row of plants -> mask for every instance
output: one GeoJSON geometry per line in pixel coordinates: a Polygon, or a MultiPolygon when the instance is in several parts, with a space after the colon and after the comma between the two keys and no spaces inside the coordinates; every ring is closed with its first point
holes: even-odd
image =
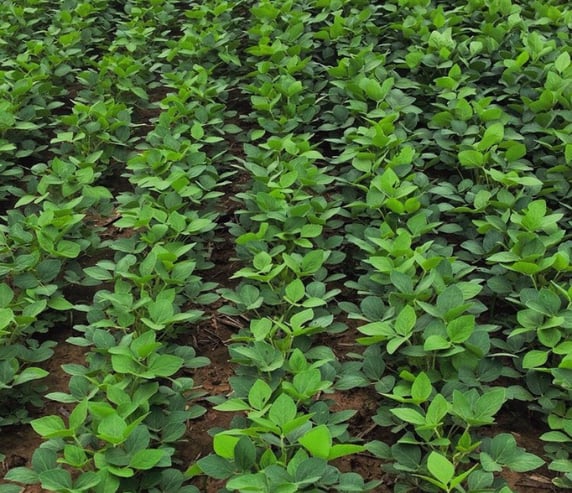
{"type": "MultiPolygon", "coordinates": [[[[11,469],[5,479],[54,491],[195,491],[210,484],[202,476],[224,481],[223,492],[380,491],[382,474],[393,479],[393,491],[511,491],[500,474],[505,468],[522,474],[545,465],[556,487],[571,488],[570,333],[572,322],[570,185],[572,157],[569,120],[572,72],[569,45],[572,10],[552,1],[446,4],[424,0],[395,0],[382,3],[309,0],[212,1],[186,6],[172,0],[112,2],[28,0],[21,5],[6,2],[2,51],[7,61],[1,80],[0,197],[3,212],[0,227],[0,362],[2,426],[29,422],[30,405],[41,407],[45,398],[64,404],[70,416],[46,415],[30,422],[44,441],[27,467],[11,469]],[[233,370],[230,398],[206,395],[198,389],[192,371],[210,362],[187,342],[207,315],[217,317],[215,310],[240,322],[227,347],[233,370]],[[66,342],[86,349],[85,364],[64,364],[70,391],[45,394],[43,363],[53,355],[54,332],[66,323],[79,333],[66,342]],[[207,410],[196,401],[206,399],[213,413],[234,413],[230,426],[212,430],[213,453],[191,464],[177,464],[177,444],[193,433],[193,421],[207,410]],[[522,449],[507,428],[499,430],[494,421],[510,412],[539,424],[543,458],[522,449]],[[376,406],[368,433],[355,433],[355,409],[336,410],[336,395],[369,388],[376,406]],[[378,460],[381,468],[371,481],[344,468],[338,458],[354,454],[378,460]],[[214,248],[224,248],[239,266],[222,286],[212,282],[214,248]],[[340,335],[356,343],[343,355],[328,342],[340,335]]],[[[16,484],[4,484],[0,491],[20,492],[16,484]]]]}
{"type": "MultiPolygon", "coordinates": [[[[99,25],[102,35],[110,26],[101,25],[100,13],[112,14],[107,1],[96,10],[89,4],[64,5],[47,31],[51,35],[57,21],[65,20],[76,46],[65,59],[74,84],[86,85],[61,105],[62,111],[49,123],[54,136],[49,142],[50,161],[34,165],[19,177],[28,184],[24,190],[8,191],[18,199],[9,211],[6,250],[12,262],[3,264],[10,277],[6,299],[6,350],[7,389],[47,375],[44,369],[29,366],[18,374],[18,367],[47,359],[55,342],[46,340],[40,347],[30,336],[47,330],[63,319],[54,317],[50,310],[75,311],[75,329],[81,333],[66,342],[86,348],[86,364],[65,364],[64,369],[69,376],[69,392],[51,392],[45,398],[64,404],[69,416],[49,415],[33,420],[31,426],[46,442],[34,452],[30,468],[13,468],[5,478],[25,484],[40,484],[49,491],[197,491],[183,485],[183,472],[171,467],[175,444],[186,433],[188,421],[198,417],[206,410],[193,402],[201,396],[188,372],[209,362],[207,358],[197,356],[193,347],[173,342],[180,333],[180,327],[195,323],[204,316],[200,307],[215,302],[214,283],[205,281],[199,272],[211,268],[206,253],[216,222],[216,199],[222,194],[215,190],[226,182],[211,162],[223,154],[215,146],[220,139],[205,134],[204,126],[223,127],[224,105],[212,98],[218,92],[207,89],[208,71],[197,65],[162,77],[188,78],[187,88],[178,86],[156,103],[135,87],[142,82],[137,71],[122,75],[122,84],[114,86],[108,70],[119,63],[131,64],[120,51],[134,52],[133,46],[123,44],[124,39],[136,39],[142,23],[155,23],[153,12],[132,5],[129,17],[120,14],[116,29],[123,34],[104,48],[118,54],[85,66],[92,41],[79,36],[76,27],[99,25]],[[141,121],[141,113],[176,105],[176,109],[148,121],[141,121]],[[70,285],[89,295],[94,292],[93,300],[72,296],[70,285]],[[126,189],[121,192],[108,183],[121,177],[126,189]],[[183,142],[179,136],[193,127],[190,137],[183,142]],[[120,91],[110,95],[112,86],[120,91]],[[151,127],[143,134],[140,127],[151,127]]],[[[17,413],[5,412],[8,419],[26,422],[24,398],[42,406],[42,401],[26,387],[19,402],[14,402],[14,393],[5,394],[17,413]]],[[[4,485],[6,491],[20,491],[20,486],[4,485]]]]}
{"type": "Polygon", "coordinates": [[[231,276],[239,281],[235,288],[224,288],[219,291],[227,303],[219,310],[226,315],[245,317],[249,322],[231,338],[228,351],[236,370],[230,381],[233,396],[214,407],[216,411],[236,413],[227,429],[219,430],[213,437],[214,453],[201,459],[187,470],[190,477],[203,473],[213,478],[226,480],[224,491],[371,491],[379,485],[380,481],[366,482],[359,474],[340,471],[333,461],[338,458],[365,450],[347,431],[349,419],[355,414],[354,410],[332,411],[333,401],[323,393],[332,388],[338,361],[332,349],[318,343],[317,334],[344,330],[344,324],[334,321],[334,300],[341,291],[332,285],[343,276],[332,271],[344,258],[344,253],[334,251],[339,241],[324,238],[337,213],[336,207],[321,195],[333,180],[319,162],[325,158],[311,143],[312,134],[304,133],[303,125],[316,115],[315,95],[306,93],[301,80],[310,64],[303,59],[310,54],[297,46],[306,16],[292,4],[283,5],[284,20],[277,26],[267,22],[279,12],[272,2],[266,2],[250,10],[253,18],[244,52],[245,64],[258,67],[258,71],[247,75],[239,87],[244,98],[249,100],[253,111],[241,117],[249,136],[242,145],[245,157],[238,161],[239,173],[247,184],[235,198],[240,201],[235,212],[236,221],[228,224],[236,246],[236,256],[243,266],[231,276]],[[276,35],[281,27],[287,32],[296,22],[298,27],[271,53],[264,51],[269,33],[276,35]],[[268,61],[269,56],[281,60],[275,64],[268,61]]]}

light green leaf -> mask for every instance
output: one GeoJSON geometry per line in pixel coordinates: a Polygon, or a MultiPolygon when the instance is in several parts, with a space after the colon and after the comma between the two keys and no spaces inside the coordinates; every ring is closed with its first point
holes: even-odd
{"type": "Polygon", "coordinates": [[[521,450],[519,454],[514,456],[507,464],[510,469],[515,472],[521,472],[519,473],[530,471],[536,469],[540,467],[544,464],[544,460],[537,456],[533,454],[521,450]]]}
{"type": "Polygon", "coordinates": [[[297,407],[293,399],[286,394],[280,394],[276,400],[273,403],[269,411],[268,417],[272,422],[282,428],[285,424],[290,422],[296,417],[297,411],[297,407]]]}
{"type": "Polygon", "coordinates": [[[191,135],[194,139],[199,140],[203,138],[205,134],[204,130],[202,126],[199,122],[196,122],[192,125],[191,130],[191,135]]]}
{"type": "Polygon", "coordinates": [[[304,297],[305,293],[305,287],[303,282],[299,279],[295,279],[287,285],[285,290],[287,299],[292,302],[295,303],[299,301],[304,297]]]}
{"type": "Polygon", "coordinates": [[[412,385],[411,390],[411,395],[413,399],[417,404],[425,402],[431,394],[432,390],[432,385],[430,380],[426,373],[422,372],[415,378],[415,380],[412,385]]]}
{"type": "Polygon", "coordinates": [[[425,417],[417,411],[413,409],[407,408],[395,408],[390,410],[390,412],[403,421],[416,425],[425,425],[426,421],[425,417]]]}
{"type": "Polygon", "coordinates": [[[229,434],[219,433],[213,437],[213,448],[216,454],[221,457],[232,460],[234,457],[234,450],[240,438],[229,434]]]}
{"type": "Polygon", "coordinates": [[[248,397],[248,401],[251,406],[255,409],[260,410],[264,407],[270,398],[272,391],[270,387],[264,380],[258,379],[252,386],[249,392],[248,397]]]}
{"type": "Polygon", "coordinates": [[[167,377],[171,376],[179,370],[182,366],[184,362],[183,358],[178,357],[178,356],[162,354],[163,355],[153,355],[156,357],[150,357],[150,363],[148,369],[154,376],[161,377],[167,377]]]}
{"type": "Polygon", "coordinates": [[[556,69],[559,73],[563,73],[569,66],[571,62],[570,54],[566,51],[562,52],[557,58],[554,63],[554,65],[556,69]]]}
{"type": "Polygon", "coordinates": [[[415,325],[417,319],[415,311],[413,307],[407,304],[400,312],[396,319],[395,326],[395,332],[400,335],[405,336],[409,335],[412,331],[415,325]]]}
{"type": "Polygon", "coordinates": [[[485,131],[482,139],[477,145],[478,151],[485,151],[489,150],[492,146],[498,144],[502,142],[504,138],[504,126],[502,123],[498,122],[489,126],[485,131]]]}
{"type": "Polygon", "coordinates": [[[528,369],[536,368],[540,367],[544,365],[548,359],[549,351],[532,350],[524,355],[522,364],[523,368],[528,369]]]}
{"type": "Polygon", "coordinates": [[[366,449],[365,446],[353,444],[336,444],[331,447],[331,449],[327,460],[332,460],[349,455],[362,452],[366,449]]]}
{"type": "Polygon", "coordinates": [[[436,452],[431,452],[427,460],[427,467],[430,473],[440,482],[445,485],[448,485],[453,478],[455,474],[455,467],[447,458],[440,454],[436,452]]]}
{"type": "Polygon", "coordinates": [[[35,432],[45,438],[51,438],[69,436],[70,434],[66,426],[61,417],[52,415],[53,416],[46,416],[36,419],[31,422],[31,425],[35,432]]]}
{"type": "Polygon", "coordinates": [[[232,412],[241,411],[246,411],[251,409],[249,405],[245,402],[240,399],[231,399],[213,407],[216,411],[228,411],[232,412]]]}
{"type": "Polygon", "coordinates": [[[114,413],[102,419],[97,429],[98,434],[97,436],[101,439],[109,442],[115,445],[122,443],[126,437],[124,436],[127,430],[127,425],[124,419],[114,413]]]}
{"type": "Polygon", "coordinates": [[[446,329],[450,340],[454,343],[459,344],[465,342],[472,334],[474,330],[475,324],[475,319],[473,315],[464,315],[457,318],[448,323],[446,329]]]}
{"type": "Polygon", "coordinates": [[[504,388],[496,388],[495,389],[489,390],[478,398],[475,410],[475,415],[479,417],[492,417],[499,411],[506,400],[506,393],[504,388]]]}
{"type": "Polygon", "coordinates": [[[483,154],[477,150],[465,150],[458,153],[458,159],[462,166],[469,168],[482,167],[485,161],[483,154]]]}
{"type": "Polygon", "coordinates": [[[299,442],[312,456],[324,459],[328,459],[332,448],[332,438],[329,430],[326,425],[320,425],[307,432],[304,436],[299,439],[299,442]]]}
{"type": "Polygon", "coordinates": [[[26,368],[19,374],[14,378],[13,385],[19,385],[30,381],[45,378],[50,373],[43,369],[35,367],[26,368]]]}

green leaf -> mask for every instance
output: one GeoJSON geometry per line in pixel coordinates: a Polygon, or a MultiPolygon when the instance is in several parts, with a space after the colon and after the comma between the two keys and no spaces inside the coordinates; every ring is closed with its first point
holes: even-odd
{"type": "Polygon", "coordinates": [[[177,356],[163,354],[161,355],[156,355],[152,358],[150,358],[150,362],[148,369],[154,376],[159,377],[167,377],[171,376],[183,367],[184,359],[177,356]]]}
{"type": "Polygon", "coordinates": [[[425,425],[426,421],[425,417],[417,411],[413,409],[407,408],[395,408],[390,410],[390,412],[403,421],[416,425],[425,425]]]}
{"type": "Polygon", "coordinates": [[[338,458],[357,453],[360,453],[366,450],[365,446],[353,444],[336,444],[331,447],[329,455],[327,460],[334,460],[338,458]]]}
{"type": "Polygon", "coordinates": [[[68,258],[76,258],[80,253],[81,249],[80,245],[71,241],[65,240],[60,240],[57,245],[57,254],[63,257],[68,258]]]}
{"type": "Polygon", "coordinates": [[[513,162],[518,160],[525,156],[527,152],[527,148],[524,144],[515,142],[505,151],[505,156],[508,162],[513,162]]]}
{"type": "Polygon", "coordinates": [[[448,312],[453,311],[463,304],[464,299],[462,290],[456,285],[451,285],[441,292],[437,298],[437,307],[442,315],[446,315],[448,312]]]}
{"type": "Polygon", "coordinates": [[[299,279],[295,279],[287,285],[285,291],[287,300],[291,301],[292,303],[296,303],[304,297],[305,293],[305,287],[303,282],[299,279]]]}
{"type": "Polygon", "coordinates": [[[477,145],[478,151],[486,151],[494,145],[502,142],[504,138],[504,124],[498,122],[491,125],[486,129],[482,139],[477,145]]]}
{"type": "Polygon", "coordinates": [[[295,418],[297,413],[297,408],[296,404],[292,398],[286,394],[280,394],[273,403],[269,410],[268,417],[272,422],[281,428],[295,418]]]}
{"type": "Polygon", "coordinates": [[[417,319],[415,311],[410,305],[406,305],[400,312],[396,319],[395,326],[395,332],[400,335],[405,336],[409,335],[412,331],[415,325],[417,319]]]}
{"type": "Polygon", "coordinates": [[[332,439],[330,431],[326,425],[319,425],[306,433],[306,434],[297,441],[314,457],[325,459],[329,459],[330,452],[332,448],[332,439]]]}
{"type": "Polygon", "coordinates": [[[97,436],[101,439],[109,442],[112,444],[117,445],[125,441],[125,434],[127,430],[127,424],[124,419],[114,413],[102,419],[97,429],[97,436]]]}
{"type": "Polygon", "coordinates": [[[525,275],[534,275],[543,270],[541,266],[535,263],[522,261],[518,261],[520,262],[516,262],[509,267],[510,269],[525,275]]]}
{"type": "Polygon", "coordinates": [[[258,271],[265,272],[272,266],[272,257],[268,253],[263,251],[264,252],[259,252],[254,256],[253,261],[253,265],[258,271]]]}
{"type": "Polygon", "coordinates": [[[72,488],[72,479],[70,474],[68,471],[61,469],[52,469],[43,472],[39,474],[39,478],[41,482],[42,487],[50,491],[59,491],[63,490],[65,491],[72,488]]]}
{"type": "Polygon", "coordinates": [[[207,475],[215,479],[224,480],[228,478],[234,474],[235,469],[231,462],[226,459],[213,454],[212,454],[196,461],[201,470],[207,475]]]}
{"type": "Polygon", "coordinates": [[[306,224],[301,228],[301,232],[300,234],[302,238],[314,238],[318,237],[322,234],[323,228],[323,226],[318,224],[306,224]]]}
{"type": "Polygon", "coordinates": [[[10,308],[0,308],[0,330],[4,329],[10,325],[14,320],[14,314],[12,309],[10,308]]]}
{"type": "Polygon", "coordinates": [[[479,417],[493,417],[501,408],[506,400],[506,393],[504,388],[497,388],[488,391],[478,398],[475,409],[475,415],[479,417]]]}
{"type": "Polygon", "coordinates": [[[452,344],[448,340],[441,336],[437,335],[430,335],[425,341],[423,347],[424,351],[431,351],[442,350],[450,348],[452,344]]]}
{"type": "Polygon", "coordinates": [[[16,467],[9,470],[4,477],[5,481],[6,480],[18,482],[24,484],[36,484],[39,480],[38,474],[34,471],[26,467],[16,467]]]}
{"type": "Polygon", "coordinates": [[[543,434],[540,436],[541,440],[547,441],[550,442],[565,443],[570,442],[570,437],[567,435],[559,431],[550,431],[552,432],[547,432],[543,434]]]}
{"type": "Polygon", "coordinates": [[[302,328],[305,324],[313,319],[314,315],[314,311],[311,309],[306,309],[293,315],[290,320],[290,324],[294,330],[302,328]]]}
{"type": "Polygon", "coordinates": [[[568,143],[570,144],[566,144],[565,149],[565,160],[567,164],[568,164],[572,163],[572,143],[568,143]]]}
{"type": "Polygon", "coordinates": [[[234,456],[236,465],[243,471],[250,471],[256,462],[256,456],[257,452],[254,444],[250,438],[246,436],[242,436],[236,445],[234,451],[234,456]]]}
{"type": "Polygon", "coordinates": [[[161,460],[165,454],[165,450],[153,449],[144,449],[136,452],[130,459],[129,463],[129,467],[140,470],[147,470],[152,468],[156,466],[161,460]]]}
{"type": "Polygon", "coordinates": [[[446,329],[450,340],[454,343],[460,344],[466,341],[472,334],[474,330],[475,324],[475,319],[473,315],[464,315],[448,323],[446,329]]]}
{"type": "Polygon", "coordinates": [[[87,416],[87,410],[88,406],[87,404],[87,400],[84,400],[79,403],[75,407],[70,414],[68,420],[70,429],[75,432],[81,428],[85,423],[87,416]]]}
{"type": "Polygon", "coordinates": [[[427,461],[427,467],[432,476],[444,485],[449,485],[455,474],[455,467],[447,458],[440,454],[434,451],[429,454],[427,461]]]}
{"type": "Polygon", "coordinates": [[[120,484],[120,480],[116,476],[112,475],[109,470],[104,469],[99,471],[98,470],[99,482],[95,488],[93,493],[114,493],[118,492],[120,484]]]}
{"type": "Polygon", "coordinates": [[[389,78],[384,81],[381,85],[377,80],[366,77],[362,77],[359,82],[359,86],[366,94],[369,98],[373,100],[378,102],[383,100],[393,85],[394,81],[394,78],[389,78]]]}
{"type": "Polygon", "coordinates": [[[146,331],[135,339],[131,344],[130,347],[132,351],[137,357],[142,359],[146,358],[162,345],[156,342],[156,336],[155,332],[151,331],[146,331]]]}
{"type": "Polygon", "coordinates": [[[273,327],[272,319],[265,318],[260,319],[255,319],[251,320],[250,326],[250,330],[256,341],[262,341],[267,338],[271,331],[273,327]]]}
{"type": "Polygon", "coordinates": [[[480,459],[484,470],[492,472],[501,471],[503,467],[507,467],[516,472],[526,472],[537,468],[543,465],[544,461],[538,457],[525,451],[517,446],[515,438],[510,434],[506,433],[502,433],[492,438],[488,438],[484,439],[481,445],[481,450],[480,459]]]}
{"type": "Polygon", "coordinates": [[[19,374],[14,378],[13,385],[19,385],[30,381],[45,378],[50,373],[43,369],[35,367],[26,368],[19,374]]]}
{"type": "Polygon", "coordinates": [[[77,490],[89,491],[96,486],[101,482],[101,474],[95,472],[89,471],[83,473],[77,478],[73,487],[77,490]]]}
{"type": "Polygon", "coordinates": [[[90,266],[92,267],[87,267],[83,269],[85,274],[90,277],[96,280],[103,281],[108,281],[113,279],[113,276],[111,272],[98,266],[90,266]]]}
{"type": "Polygon", "coordinates": [[[251,409],[247,403],[240,399],[230,399],[214,407],[215,410],[220,411],[228,411],[233,412],[242,411],[246,411],[251,409]]]}
{"type": "Polygon", "coordinates": [[[326,258],[323,250],[314,250],[304,255],[301,265],[302,273],[307,275],[316,273],[322,266],[326,258]]]}
{"type": "Polygon", "coordinates": [[[550,471],[555,471],[559,472],[566,473],[570,476],[570,472],[572,471],[572,460],[566,459],[556,459],[551,462],[548,467],[550,471]]]}
{"type": "Polygon", "coordinates": [[[265,381],[258,379],[252,386],[249,392],[248,397],[248,401],[251,406],[255,409],[260,410],[264,407],[270,398],[272,393],[272,389],[270,387],[265,381]]]}
{"type": "Polygon", "coordinates": [[[213,441],[213,448],[216,454],[221,457],[231,460],[235,458],[235,447],[239,440],[239,437],[222,432],[214,436],[213,441]]]}
{"type": "Polygon", "coordinates": [[[562,52],[557,58],[554,63],[554,65],[556,69],[559,73],[563,73],[570,65],[571,61],[570,54],[566,51],[562,52]]]}
{"type": "Polygon", "coordinates": [[[53,309],[55,310],[62,311],[72,310],[74,309],[74,305],[68,301],[62,296],[58,296],[58,297],[53,298],[48,301],[48,306],[53,309]]]}
{"type": "Polygon", "coordinates": [[[532,350],[525,354],[522,363],[523,368],[528,369],[537,368],[543,366],[547,362],[550,352],[548,351],[532,350]]]}
{"type": "Polygon", "coordinates": [[[238,291],[239,296],[241,302],[245,305],[248,310],[255,309],[261,306],[263,299],[260,295],[260,290],[256,287],[249,284],[245,284],[240,287],[238,291]]]}
{"type": "Polygon", "coordinates": [[[52,438],[70,436],[71,434],[60,416],[46,416],[36,419],[31,422],[31,425],[35,432],[45,438],[52,438]]]}
{"type": "Polygon", "coordinates": [[[519,256],[512,252],[501,252],[494,254],[487,257],[487,260],[491,262],[501,262],[499,263],[508,262],[514,262],[519,260],[520,258],[519,256]]]}
{"type": "Polygon", "coordinates": [[[301,462],[296,469],[295,476],[296,483],[297,483],[301,486],[314,483],[320,479],[324,474],[326,470],[327,464],[326,460],[310,457],[301,462]]]}
{"type": "MultiPolygon", "coordinates": [[[[233,491],[261,493],[264,492],[269,491],[266,479],[264,473],[257,473],[255,474],[245,474],[234,477],[227,482],[226,487],[233,491]]],[[[285,490],[289,492],[290,490],[285,490]]]]}
{"type": "MultiPolygon", "coordinates": [[[[12,289],[8,285],[4,283],[0,283],[0,308],[5,308],[9,306],[12,301],[14,297],[14,293],[12,289]]],[[[12,313],[10,309],[8,313],[12,313]]],[[[0,328],[2,325],[0,322],[0,328]]]]}
{"type": "Polygon", "coordinates": [[[485,161],[483,154],[477,150],[467,150],[459,152],[458,157],[459,161],[461,165],[469,168],[482,167],[485,161]]]}
{"type": "Polygon", "coordinates": [[[37,448],[32,455],[32,466],[34,471],[38,473],[57,468],[57,455],[55,451],[50,449],[42,448],[37,448]]]}
{"type": "Polygon", "coordinates": [[[432,400],[427,409],[426,414],[426,420],[427,424],[432,425],[439,425],[447,414],[449,407],[449,403],[442,394],[437,394],[432,400]]]}
{"type": "Polygon", "coordinates": [[[191,135],[195,140],[199,140],[203,138],[205,134],[204,130],[202,126],[199,122],[196,122],[192,125],[191,130],[191,135]]]}
{"type": "MultiPolygon", "coordinates": [[[[12,484],[6,484],[0,484],[0,493],[22,493],[23,490],[22,490],[21,486],[16,485],[12,484]]],[[[0,146],[0,151],[3,151],[2,146],[0,146]]]]}
{"type": "Polygon", "coordinates": [[[506,464],[512,471],[521,473],[530,471],[538,468],[544,465],[544,460],[537,456],[533,454],[526,452],[522,451],[514,457],[506,464]]]}
{"type": "Polygon", "coordinates": [[[119,373],[128,374],[132,374],[136,375],[143,371],[143,367],[136,362],[132,357],[128,355],[118,354],[112,354],[111,359],[112,367],[115,372],[119,373]]]}
{"type": "Polygon", "coordinates": [[[283,383],[283,388],[296,391],[294,393],[297,398],[309,398],[311,397],[321,390],[328,387],[331,383],[322,379],[320,371],[315,368],[310,368],[295,375],[293,379],[293,386],[286,382],[283,383]]]}
{"type": "Polygon", "coordinates": [[[415,379],[412,385],[411,390],[411,395],[415,403],[418,404],[425,402],[431,394],[432,390],[432,385],[430,380],[428,376],[422,371],[415,379]]]}
{"type": "Polygon", "coordinates": [[[75,445],[65,445],[64,450],[64,458],[67,464],[75,468],[81,468],[88,462],[88,458],[85,452],[82,448],[75,445]]]}

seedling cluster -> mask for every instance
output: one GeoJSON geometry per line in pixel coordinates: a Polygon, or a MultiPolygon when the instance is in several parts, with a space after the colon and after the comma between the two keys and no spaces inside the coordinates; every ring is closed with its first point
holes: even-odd
{"type": "MultiPolygon", "coordinates": [[[[556,0],[442,2],[435,0],[205,0],[197,3],[172,0],[0,0],[0,434],[27,425],[43,439],[26,464],[8,469],[0,493],[19,493],[31,484],[59,493],[170,493],[421,492],[510,493],[505,472],[538,472],[555,488],[572,488],[572,7],[556,0]],[[202,332],[224,321],[233,331],[225,341],[231,374],[228,394],[208,393],[196,370],[211,364],[208,351],[198,343],[202,332]],[[68,390],[55,391],[45,384],[48,364],[57,344],[82,347],[83,361],[63,364],[68,390]],[[189,462],[180,455],[204,414],[229,417],[210,431],[212,448],[189,462]],[[523,421],[537,449],[528,452],[507,423],[523,421]],[[347,409],[343,398],[361,392],[373,409],[347,409]],[[365,476],[350,467],[362,458],[375,465],[365,476]],[[72,327],[74,336],[64,339],[57,334],[72,327]]],[[[9,455],[0,438],[0,460],[9,455]]]]}

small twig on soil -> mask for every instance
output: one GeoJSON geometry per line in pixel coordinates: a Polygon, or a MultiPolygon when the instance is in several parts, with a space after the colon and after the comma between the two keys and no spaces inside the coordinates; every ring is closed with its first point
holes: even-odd
{"type": "MultiPolygon", "coordinates": [[[[224,316],[219,318],[220,322],[225,325],[236,328],[240,329],[244,328],[244,323],[242,323],[235,319],[228,316],[224,316]]],[[[248,322],[247,318],[242,316],[238,316],[241,318],[246,322],[248,322]]]]}
{"type": "Polygon", "coordinates": [[[364,430],[358,434],[357,433],[357,438],[362,438],[368,434],[372,431],[377,427],[377,424],[373,423],[364,430]]]}
{"type": "Polygon", "coordinates": [[[522,486],[529,487],[546,490],[551,490],[553,485],[550,479],[544,476],[533,474],[533,475],[521,479],[517,481],[517,485],[522,486]]]}

